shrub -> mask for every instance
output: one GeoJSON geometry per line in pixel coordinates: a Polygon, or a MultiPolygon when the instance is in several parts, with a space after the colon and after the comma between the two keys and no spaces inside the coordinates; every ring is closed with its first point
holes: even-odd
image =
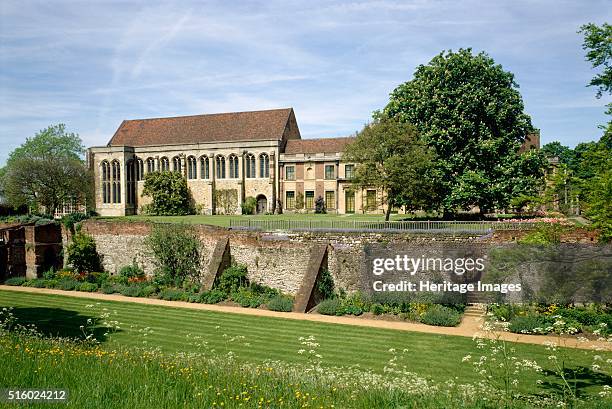
{"type": "Polygon", "coordinates": [[[371,306],[371,302],[368,296],[361,291],[357,291],[349,295],[343,295],[340,297],[342,306],[344,310],[344,314],[361,315],[365,311],[369,311],[371,306]]]}
{"type": "Polygon", "coordinates": [[[69,291],[73,291],[79,284],[79,282],[73,279],[62,279],[61,281],[60,279],[56,287],[57,288],[61,290],[69,291]]]}
{"type": "Polygon", "coordinates": [[[123,266],[119,272],[119,276],[124,277],[128,280],[135,278],[143,278],[145,275],[144,271],[136,262],[134,258],[131,265],[123,266]]]}
{"type": "Polygon", "coordinates": [[[159,297],[161,299],[171,301],[187,301],[189,296],[184,290],[175,288],[166,288],[160,292],[159,297]]]}
{"type": "Polygon", "coordinates": [[[200,243],[195,231],[192,226],[172,224],[155,226],[145,242],[153,254],[155,259],[156,266],[155,279],[159,284],[180,286],[187,278],[195,278],[199,275],[201,263],[200,248],[200,243]]]}
{"type": "Polygon", "coordinates": [[[198,301],[202,303],[209,304],[216,304],[226,299],[228,297],[224,292],[217,289],[212,289],[212,290],[204,292],[199,295],[198,301]]]}
{"type": "Polygon", "coordinates": [[[227,295],[237,292],[240,288],[249,286],[249,283],[247,277],[247,270],[246,266],[242,265],[232,265],[232,266],[224,270],[222,274],[218,277],[217,281],[213,287],[223,292],[227,295]]]}
{"type": "Polygon", "coordinates": [[[326,211],[326,207],[325,202],[322,196],[318,196],[315,200],[315,213],[319,214],[323,214],[327,213],[326,211]]]}
{"type": "Polygon", "coordinates": [[[59,282],[59,280],[55,279],[48,279],[50,280],[45,280],[45,288],[55,288],[58,286],[59,282]]]}
{"type": "Polygon", "coordinates": [[[75,224],[76,224],[80,222],[89,218],[89,215],[84,213],[71,213],[66,215],[61,218],[61,223],[69,230],[73,233],[74,233],[75,224]]]}
{"type": "Polygon", "coordinates": [[[377,303],[373,303],[370,310],[374,315],[380,315],[384,313],[385,311],[385,309],[382,304],[377,303]]]}
{"type": "Polygon", "coordinates": [[[119,291],[118,290],[116,284],[110,283],[111,282],[106,282],[101,285],[101,291],[105,294],[112,294],[119,291]]]}
{"type": "Polygon", "coordinates": [[[267,308],[272,311],[291,312],[293,308],[293,297],[287,295],[279,294],[270,299],[270,300],[267,304],[267,308]]]}
{"type": "Polygon", "coordinates": [[[88,282],[98,284],[98,286],[100,286],[104,283],[108,281],[110,277],[108,273],[106,272],[92,272],[87,275],[85,279],[88,282]]]}
{"type": "Polygon", "coordinates": [[[153,285],[149,284],[151,285],[146,285],[142,288],[141,295],[143,297],[148,297],[156,293],[157,293],[158,289],[157,286],[153,285]]]}
{"type": "Polygon", "coordinates": [[[456,326],[460,323],[461,319],[461,315],[456,311],[452,309],[438,304],[434,304],[425,311],[421,318],[421,322],[429,325],[440,326],[444,326],[451,327],[456,326]]]}
{"type": "Polygon", "coordinates": [[[130,297],[140,297],[142,293],[142,287],[139,285],[123,285],[119,287],[119,291],[122,295],[130,297]]]}
{"type": "Polygon", "coordinates": [[[549,332],[545,329],[551,325],[550,320],[546,317],[535,315],[528,315],[524,316],[517,316],[511,319],[509,327],[509,332],[518,333],[526,333],[545,334],[549,332]]]}
{"type": "Polygon", "coordinates": [[[328,269],[322,270],[316,283],[316,288],[323,298],[323,299],[334,298],[334,291],[335,287],[333,278],[328,269]]]}
{"type": "Polygon", "coordinates": [[[152,201],[147,209],[150,214],[155,215],[182,215],[193,214],[192,201],[187,182],[180,172],[171,172],[165,171],[163,172],[152,172],[145,175],[143,195],[152,197],[152,201]]]}
{"type": "Polygon", "coordinates": [[[44,279],[32,279],[23,284],[30,287],[39,288],[44,288],[46,283],[46,280],[44,279]]]}
{"type": "Polygon", "coordinates": [[[56,273],[54,268],[52,266],[51,268],[43,273],[43,278],[47,280],[52,279],[53,279],[56,277],[56,273]]]}
{"type": "Polygon", "coordinates": [[[77,291],[88,292],[96,292],[98,289],[98,284],[94,283],[84,282],[79,284],[76,288],[77,291]]]}
{"type": "Polygon", "coordinates": [[[243,307],[253,308],[257,308],[265,302],[264,296],[262,294],[258,294],[249,287],[240,287],[237,291],[231,294],[232,300],[239,304],[243,307]]]}
{"type": "Polygon", "coordinates": [[[343,315],[345,311],[343,311],[340,299],[336,298],[324,300],[317,306],[317,310],[320,314],[327,315],[343,315]]]}
{"type": "Polygon", "coordinates": [[[94,239],[90,236],[83,233],[77,233],[72,238],[72,242],[67,246],[68,261],[74,268],[77,272],[87,272],[100,271],[102,270],[100,257],[97,251],[94,239]]]}
{"type": "Polygon", "coordinates": [[[242,214],[245,215],[251,215],[255,213],[257,203],[255,198],[250,196],[244,200],[244,201],[241,206],[242,208],[242,214]]]}

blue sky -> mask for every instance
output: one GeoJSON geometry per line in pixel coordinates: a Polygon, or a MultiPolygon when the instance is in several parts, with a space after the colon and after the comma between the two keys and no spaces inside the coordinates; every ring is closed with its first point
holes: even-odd
{"type": "Polygon", "coordinates": [[[0,165],[5,161],[9,152],[38,130],[61,121],[81,136],[87,146],[106,144],[122,120],[126,119],[288,107],[294,107],[303,138],[351,135],[370,119],[372,111],[383,107],[395,86],[410,79],[417,65],[426,63],[442,50],[467,47],[488,52],[504,68],[514,73],[534,125],[541,129],[543,143],[556,140],[568,145],[599,138],[601,131],[596,127],[606,121],[604,106],[610,99],[595,99],[595,90],[585,86],[594,74],[581,49],[582,37],[576,32],[582,23],[611,21],[612,11],[609,1],[373,1],[235,1],[203,2],[24,1],[3,0],[0,4],[0,165]]]}

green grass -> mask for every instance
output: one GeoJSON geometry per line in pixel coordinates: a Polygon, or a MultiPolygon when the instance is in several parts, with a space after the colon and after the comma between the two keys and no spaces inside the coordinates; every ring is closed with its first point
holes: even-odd
{"type": "MultiPolygon", "coordinates": [[[[93,309],[85,307],[93,301],[61,296],[0,291],[0,307],[15,307],[15,315],[24,323],[32,323],[48,334],[66,336],[78,336],[81,332],[79,327],[103,308],[117,312],[112,317],[120,322],[121,329],[111,337],[111,341],[128,346],[141,346],[145,337],[137,330],[149,326],[154,332],[146,337],[148,345],[158,346],[165,352],[189,351],[194,348],[187,343],[187,333],[203,337],[211,347],[219,351],[233,350],[241,360],[256,362],[272,359],[287,362],[300,362],[304,359],[296,352],[300,348],[298,337],[313,335],[321,345],[319,351],[324,357],[323,364],[330,366],[356,366],[381,372],[391,356],[388,349],[407,350],[406,359],[409,364],[409,370],[422,376],[440,381],[456,376],[467,382],[478,380],[470,365],[461,362],[464,356],[475,353],[474,342],[469,338],[310,322],[276,318],[251,316],[129,303],[104,301],[93,309]],[[229,345],[222,334],[244,336],[248,347],[241,344],[229,345]]],[[[548,354],[544,347],[535,345],[515,344],[517,354],[522,358],[535,360],[545,367],[548,354]]],[[[592,353],[581,350],[570,350],[572,365],[588,367],[592,362],[592,353]]],[[[100,329],[98,335],[103,338],[100,329]]]]}
{"type": "MultiPolygon", "coordinates": [[[[255,215],[251,216],[237,215],[199,215],[177,216],[148,216],[142,215],[115,217],[97,217],[98,220],[129,221],[148,221],[174,223],[203,224],[215,225],[228,228],[230,219],[273,220],[330,220],[384,221],[384,214],[347,214],[343,215],[327,214],[281,214],[279,215],[255,215]]],[[[390,220],[400,220],[407,215],[402,215],[392,214],[390,220]]]]}

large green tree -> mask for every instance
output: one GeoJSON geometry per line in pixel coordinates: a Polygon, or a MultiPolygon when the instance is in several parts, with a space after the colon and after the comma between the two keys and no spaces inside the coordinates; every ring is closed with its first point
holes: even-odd
{"type": "Polygon", "coordinates": [[[46,128],[41,131],[10,153],[7,163],[0,173],[1,177],[0,183],[2,193],[9,204],[15,207],[26,205],[32,210],[37,211],[43,210],[52,215],[63,204],[70,201],[82,201],[90,198],[92,190],[91,176],[81,157],[85,150],[78,135],[66,132],[64,123],[46,128]]]}
{"type": "Polygon", "coordinates": [[[166,171],[162,172],[151,172],[146,174],[144,183],[143,196],[150,196],[153,200],[146,210],[147,213],[154,215],[185,215],[193,213],[193,205],[191,195],[188,187],[187,182],[181,173],[176,171],[166,171]]]}
{"type": "Polygon", "coordinates": [[[535,193],[541,185],[545,160],[543,155],[534,150],[519,154],[519,148],[529,134],[534,131],[530,118],[524,111],[523,101],[512,73],[506,71],[485,53],[473,54],[471,49],[461,49],[457,52],[442,52],[425,65],[421,65],[417,68],[413,79],[400,85],[392,92],[389,103],[383,111],[386,115],[414,125],[422,138],[437,153],[436,170],[438,181],[437,201],[441,210],[448,214],[477,205],[483,213],[497,207],[505,208],[513,197],[535,193]]]}
{"type": "Polygon", "coordinates": [[[408,210],[427,209],[431,208],[431,197],[434,191],[432,172],[435,153],[419,139],[413,126],[393,118],[380,116],[371,123],[366,125],[357,135],[355,141],[347,146],[343,155],[343,161],[356,164],[354,175],[351,181],[354,188],[375,188],[382,193],[382,203],[386,208],[386,220],[389,220],[390,212],[393,206],[405,206],[408,210]]]}

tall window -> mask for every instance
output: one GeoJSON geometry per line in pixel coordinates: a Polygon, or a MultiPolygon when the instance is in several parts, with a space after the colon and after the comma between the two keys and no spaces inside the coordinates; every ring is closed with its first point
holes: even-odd
{"type": "Polygon", "coordinates": [[[295,180],[295,166],[286,166],[285,169],[285,175],[286,175],[285,179],[288,180],[295,180]]]}
{"type": "Polygon", "coordinates": [[[335,199],[335,191],[326,191],[325,194],[325,204],[326,208],[330,209],[334,209],[336,208],[335,199]]]}
{"type": "Polygon", "coordinates": [[[376,190],[367,190],[366,193],[366,210],[371,211],[376,210],[376,190]]]}
{"type": "Polygon", "coordinates": [[[259,157],[260,168],[260,172],[259,177],[262,178],[269,178],[269,156],[266,154],[261,154],[259,157]]]}
{"type": "Polygon", "coordinates": [[[102,199],[103,203],[111,203],[110,174],[110,165],[108,161],[104,160],[101,164],[101,169],[102,185],[101,183],[102,191],[102,199]]]}
{"type": "Polygon", "coordinates": [[[172,160],[173,169],[171,170],[181,172],[181,160],[179,156],[175,156],[172,160]]]}
{"type": "Polygon", "coordinates": [[[170,169],[169,165],[169,161],[167,157],[163,157],[160,159],[160,163],[161,171],[169,171],[170,169]]]}
{"type": "Polygon", "coordinates": [[[150,173],[155,171],[155,160],[152,158],[147,158],[146,162],[147,164],[147,173],[150,173]]]}
{"type": "Polygon", "coordinates": [[[305,194],[305,205],[306,209],[313,209],[314,207],[314,191],[306,191],[305,194]]]}
{"type": "Polygon", "coordinates": [[[203,179],[210,179],[209,168],[209,158],[206,156],[202,156],[200,159],[200,178],[203,179]]]}
{"type": "Polygon", "coordinates": [[[355,213],[355,195],[354,191],[346,191],[345,194],[345,212],[348,213],[355,213]]]}
{"type": "Polygon", "coordinates": [[[121,193],[120,170],[120,164],[118,160],[113,160],[111,164],[111,179],[112,199],[112,203],[121,203],[121,193]]]}
{"type": "Polygon", "coordinates": [[[335,166],[333,165],[326,165],[325,168],[325,179],[335,179],[335,166]]]}
{"type": "Polygon", "coordinates": [[[221,156],[217,156],[216,159],[216,178],[219,179],[225,179],[226,174],[225,163],[225,157],[221,156]]]}
{"type": "Polygon", "coordinates": [[[238,157],[233,154],[229,156],[229,177],[232,178],[238,178],[239,176],[239,168],[238,157]]]}
{"type": "Polygon", "coordinates": [[[187,159],[187,175],[188,179],[196,179],[197,177],[197,162],[195,157],[190,155],[187,159]]]}
{"type": "Polygon", "coordinates": [[[285,208],[288,209],[293,209],[296,207],[295,196],[295,191],[287,191],[286,194],[286,199],[285,204],[286,204],[285,208]]]}
{"type": "Polygon", "coordinates": [[[133,204],[134,202],[135,191],[134,186],[135,188],[136,165],[136,161],[132,160],[129,160],[126,165],[126,192],[127,196],[126,199],[127,204],[133,204]]]}
{"type": "Polygon", "coordinates": [[[345,179],[352,179],[354,176],[354,165],[347,165],[349,164],[345,165],[345,179]]]}
{"type": "Polygon", "coordinates": [[[135,176],[135,181],[139,181],[143,180],[144,176],[144,164],[142,159],[137,157],[136,161],[135,176]]]}
{"type": "Polygon", "coordinates": [[[246,178],[254,178],[256,177],[256,173],[255,156],[252,154],[247,154],[246,157],[246,165],[245,163],[246,169],[246,178]]]}

